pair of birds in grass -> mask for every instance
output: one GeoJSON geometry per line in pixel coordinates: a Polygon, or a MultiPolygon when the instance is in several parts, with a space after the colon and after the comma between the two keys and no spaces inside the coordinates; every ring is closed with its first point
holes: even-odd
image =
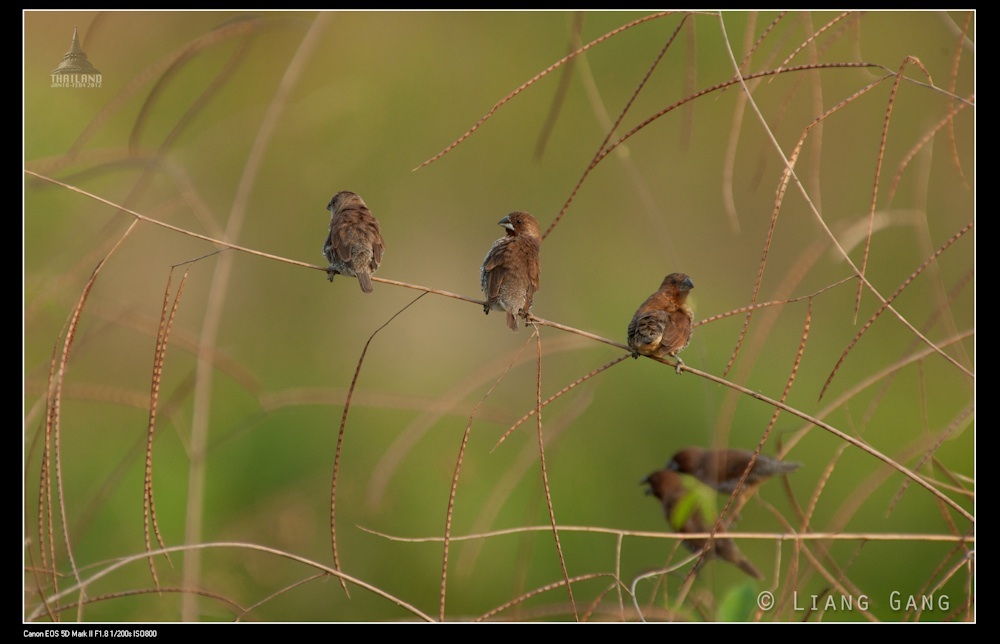
{"type": "MultiPolygon", "coordinates": [[[[532,306],[534,294],[539,290],[541,233],[538,221],[526,211],[514,211],[498,222],[507,233],[493,243],[481,267],[481,287],[485,295],[484,311],[487,315],[492,309],[505,312],[507,326],[515,333],[518,329],[517,317],[527,318],[532,306]]],[[[329,262],[327,273],[330,281],[338,274],[356,277],[363,291],[369,293],[373,291],[372,278],[381,263],[384,247],[379,223],[360,196],[350,191],[342,191],[333,196],[327,207],[331,214],[329,233],[323,247],[323,254],[329,262]]],[[[690,342],[693,325],[693,312],[686,303],[687,296],[693,285],[689,277],[681,273],[672,273],[665,278],[657,291],[647,298],[635,313],[628,327],[628,344],[635,358],[641,354],[657,358],[671,357],[677,360],[677,373],[683,363],[676,354],[690,342]]]]}
{"type": "MultiPolygon", "coordinates": [[[[518,329],[517,318],[526,316],[532,305],[534,294],[539,289],[540,253],[541,234],[537,220],[527,212],[515,211],[497,222],[506,229],[506,235],[494,242],[481,268],[481,285],[486,297],[483,311],[497,310],[505,312],[507,324],[515,333],[518,329]]],[[[378,222],[360,196],[350,191],[342,191],[334,195],[327,207],[331,214],[329,233],[323,247],[323,254],[329,262],[327,273],[330,281],[338,274],[356,277],[363,291],[369,294],[373,289],[371,277],[379,268],[384,250],[384,243],[378,222]]]]}
{"type": "MultiPolygon", "coordinates": [[[[525,211],[514,211],[497,222],[506,230],[505,235],[493,243],[481,266],[481,287],[485,295],[484,312],[504,311],[508,328],[516,333],[519,317],[527,318],[539,287],[541,231],[537,220],[525,211]]],[[[679,473],[691,475],[719,492],[731,494],[750,461],[751,453],[744,450],[703,450],[699,448],[688,448],[677,453],[665,469],[655,472],[645,479],[650,492],[660,499],[669,523],[682,533],[709,533],[712,527],[700,507],[684,502],[690,495],[679,473]]],[[[373,291],[372,278],[381,263],[384,247],[379,223],[360,196],[350,191],[342,191],[334,195],[327,207],[331,214],[329,232],[322,251],[329,263],[327,271],[330,282],[338,274],[356,277],[363,292],[373,291]]],[[[658,289],[639,306],[628,325],[627,338],[633,357],[675,358],[677,374],[683,362],[677,354],[690,342],[693,326],[693,313],[686,301],[694,283],[684,273],[671,273],[665,277],[658,289]]],[[[792,471],[799,466],[760,455],[747,475],[741,496],[745,499],[766,478],[792,471]]],[[[758,580],[762,576],[739,550],[731,538],[713,540],[709,554],[736,565],[758,580]]],[[[683,542],[692,552],[705,548],[705,539],[688,539],[683,542]]]]}
{"type": "MultiPolygon", "coordinates": [[[[506,229],[506,235],[493,243],[481,267],[481,286],[486,298],[483,311],[497,310],[506,312],[507,325],[513,331],[517,331],[517,317],[526,317],[530,312],[534,294],[539,288],[541,231],[537,220],[527,212],[515,211],[497,222],[506,229]]],[[[678,374],[681,362],[676,354],[689,343],[693,326],[693,312],[686,303],[687,294],[694,287],[689,277],[680,273],[672,273],[664,279],[659,289],[646,300],[635,313],[628,327],[628,343],[635,358],[640,354],[656,357],[675,357],[678,361],[678,374]]]]}
{"type": "MultiPolygon", "coordinates": [[[[711,513],[702,508],[696,497],[696,492],[686,485],[682,475],[687,475],[718,492],[728,496],[733,494],[740,480],[743,480],[732,517],[764,481],[774,476],[788,474],[801,467],[801,463],[783,461],[761,454],[753,461],[753,452],[736,448],[707,450],[699,447],[688,447],[677,452],[664,469],[653,472],[642,481],[649,486],[646,493],[654,495],[660,500],[667,522],[681,534],[711,533],[715,523],[711,513]]],[[[684,539],[683,544],[692,552],[699,552],[708,547],[705,559],[718,558],[733,564],[755,579],[762,579],[762,575],[737,546],[733,538],[714,538],[711,544],[704,538],[684,539]]],[[[724,532],[733,522],[726,520],[720,527],[724,532]]]]}
{"type": "MultiPolygon", "coordinates": [[[[537,220],[527,212],[515,211],[497,222],[507,230],[506,235],[494,242],[483,263],[481,270],[481,285],[486,298],[483,311],[497,310],[506,311],[507,326],[517,332],[517,316],[527,317],[530,312],[534,294],[539,288],[539,256],[541,237],[537,220]]],[[[673,272],[663,280],[659,289],[645,300],[635,313],[628,327],[627,338],[634,358],[640,354],[660,358],[669,356],[676,359],[678,373],[682,362],[676,354],[689,343],[693,327],[693,312],[686,302],[688,293],[694,286],[688,275],[673,272]]]]}

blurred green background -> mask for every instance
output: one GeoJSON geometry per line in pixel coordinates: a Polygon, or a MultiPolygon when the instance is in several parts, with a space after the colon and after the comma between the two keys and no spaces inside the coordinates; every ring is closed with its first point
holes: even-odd
{"type": "MultiPolygon", "coordinates": [[[[955,241],[894,300],[895,311],[955,361],[945,360],[891,313],[882,314],[849,353],[822,400],[819,391],[847,346],[880,304],[866,289],[855,312],[856,278],[823,229],[828,227],[860,267],[879,169],[867,278],[887,298],[946,241],[975,219],[974,108],[953,97],[975,100],[975,24],[962,12],[880,12],[850,15],[811,39],[836,13],[770,14],[673,14],[639,24],[597,45],[516,95],[461,144],[429,166],[413,170],[463,134],[505,96],[579,46],[644,15],[632,12],[24,12],[24,167],[179,228],[322,269],[329,199],[338,189],[359,192],[381,222],[387,252],[378,276],[479,299],[479,266],[506,213],[528,209],[547,228],[573,194],[565,215],[544,243],[536,316],[622,343],[633,311],[670,271],[690,274],[696,321],[752,304],[818,295],[757,311],[729,373],[746,315],[733,315],[699,326],[683,357],[688,365],[787,404],[863,441],[923,475],[974,515],[975,230],[955,241]],[[750,85],[768,132],[737,87],[704,94],[648,124],[602,161],[572,194],[614,122],[677,27],[681,28],[611,141],[672,104],[728,79],[753,46],[744,74],[817,62],[829,67],[767,77],[750,85]],[[769,134],[788,156],[815,118],[915,57],[894,95],[891,76],[811,129],[795,170],[823,222],[792,184],[770,232],[783,165],[769,134]],[[50,74],[68,50],[74,27],[103,84],[95,89],[53,88],[50,74]],[[794,382],[786,391],[807,323],[808,333],[794,382]],[[546,125],[562,83],[566,92],[550,128],[546,125]],[[883,68],[836,65],[861,60],[883,68]]],[[[143,471],[156,334],[171,266],[190,269],[167,348],[157,411],[153,475],[157,521],[168,547],[220,542],[255,544],[330,566],[330,482],[344,402],[365,342],[421,292],[379,282],[368,297],[347,277],[328,284],[323,271],[235,251],[209,255],[216,245],[145,222],[125,235],[134,218],[101,202],[26,174],[24,188],[24,619],[47,619],[40,598],[52,596],[52,553],[61,591],[74,583],[62,522],[82,579],[102,571],[118,558],[143,554],[143,471]],[[50,361],[63,350],[67,322],[94,269],[106,257],[81,314],[59,395],[60,491],[40,538],[39,499],[50,361]]],[[[373,337],[357,381],[344,437],[335,503],[341,570],[438,618],[446,508],[465,428],[473,419],[455,496],[452,536],[549,524],[533,417],[494,450],[497,439],[536,404],[536,346],[529,328],[515,335],[473,303],[428,293],[373,337]],[[437,540],[402,542],[371,532],[437,540]]],[[[763,449],[806,464],[784,483],[771,481],[743,511],[738,531],[896,534],[900,540],[806,541],[823,570],[792,541],[740,540],[740,547],[766,575],[758,585],[724,562],[708,562],[689,593],[676,602],[684,571],[636,584],[647,619],[759,619],[765,621],[962,620],[974,615],[974,547],[952,539],[975,532],[971,522],[910,481],[876,459],[801,418],[782,412],[763,449]],[[871,598],[867,610],[797,610],[846,589],[871,598]],[[890,606],[891,591],[951,601],[917,614],[890,606]],[[764,590],[784,600],[770,612],[725,602],[764,590]]],[[[592,620],[638,619],[627,596],[621,609],[611,574],[624,583],[671,560],[673,541],[612,531],[667,532],[660,506],[638,483],[686,444],[757,447],[775,409],[728,387],[644,359],[623,361],[566,393],[542,412],[547,478],[558,524],[608,530],[559,533],[569,576],[600,575],[573,585],[578,614],[592,620]]],[[[146,560],[126,564],[87,586],[88,605],[63,612],[60,619],[127,621],[367,621],[416,619],[412,612],[355,585],[347,599],[336,580],[301,562],[237,546],[202,550],[199,575],[186,578],[184,552],[155,560],[161,586],[209,592],[120,595],[154,587],[146,560]]],[[[544,530],[450,543],[445,618],[471,619],[563,578],[551,532],[544,530]]],[[[542,399],[624,353],[615,346],[542,326],[542,399]]],[[[565,588],[555,588],[498,613],[498,620],[573,620],[565,588]]]]}

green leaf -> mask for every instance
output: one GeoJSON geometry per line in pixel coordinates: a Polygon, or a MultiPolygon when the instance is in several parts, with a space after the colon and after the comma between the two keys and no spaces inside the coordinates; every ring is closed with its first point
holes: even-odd
{"type": "Polygon", "coordinates": [[[721,622],[748,622],[756,607],[756,598],[757,592],[756,585],[752,582],[746,582],[730,589],[723,598],[719,605],[717,613],[717,620],[721,622]]]}

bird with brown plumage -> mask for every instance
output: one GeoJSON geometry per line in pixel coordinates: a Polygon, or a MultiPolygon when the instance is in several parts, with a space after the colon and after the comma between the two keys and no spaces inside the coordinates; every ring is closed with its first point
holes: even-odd
{"type": "Polygon", "coordinates": [[[694,288],[692,281],[685,273],[671,273],[665,277],[657,291],[648,297],[636,311],[628,326],[627,340],[634,358],[643,355],[659,358],[671,357],[677,361],[675,369],[679,375],[683,360],[676,354],[689,344],[693,328],[693,312],[686,302],[690,290],[694,288]]]}
{"type": "MultiPolygon", "coordinates": [[[[667,466],[668,469],[693,476],[706,485],[721,493],[732,494],[752,459],[754,451],[734,448],[724,449],[706,449],[696,446],[690,446],[676,452],[667,466]]],[[[764,482],[771,477],[791,473],[803,465],[799,462],[783,461],[760,453],[750,469],[742,486],[741,494],[750,495],[764,482]]]]}
{"type": "MultiPolygon", "coordinates": [[[[665,469],[652,472],[642,483],[648,484],[647,494],[655,495],[660,501],[667,521],[676,532],[684,534],[711,533],[713,525],[706,517],[704,510],[697,501],[688,502],[694,492],[687,489],[680,474],[672,470],[665,469]]],[[[713,538],[704,559],[718,558],[733,564],[755,579],[764,578],[759,571],[739,549],[734,540],[728,537],[713,538]]],[[[699,552],[707,547],[708,539],[702,538],[683,539],[683,545],[692,552],[699,552]]],[[[719,529],[726,530],[728,524],[724,523],[719,529]]]]}
{"type": "Polygon", "coordinates": [[[527,212],[515,211],[506,216],[497,223],[506,230],[505,236],[494,241],[481,267],[481,286],[486,298],[483,311],[487,314],[492,310],[505,311],[508,327],[516,333],[518,329],[517,317],[527,317],[531,310],[534,295],[539,289],[541,231],[537,220],[527,212]]]}
{"type": "Polygon", "coordinates": [[[360,196],[351,191],[341,191],[334,195],[327,207],[331,214],[328,236],[323,247],[323,254],[329,263],[327,271],[329,281],[333,281],[335,275],[340,274],[356,277],[362,290],[370,294],[373,290],[371,276],[379,268],[384,250],[384,244],[379,223],[360,196]]]}

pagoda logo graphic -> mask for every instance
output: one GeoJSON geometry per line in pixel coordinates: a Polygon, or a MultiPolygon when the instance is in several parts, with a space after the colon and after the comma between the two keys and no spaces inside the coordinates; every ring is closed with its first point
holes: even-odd
{"type": "Polygon", "coordinates": [[[100,88],[102,83],[102,75],[90,62],[80,46],[77,29],[75,26],[69,51],[64,55],[60,63],[51,73],[51,88],[100,88]]]}

